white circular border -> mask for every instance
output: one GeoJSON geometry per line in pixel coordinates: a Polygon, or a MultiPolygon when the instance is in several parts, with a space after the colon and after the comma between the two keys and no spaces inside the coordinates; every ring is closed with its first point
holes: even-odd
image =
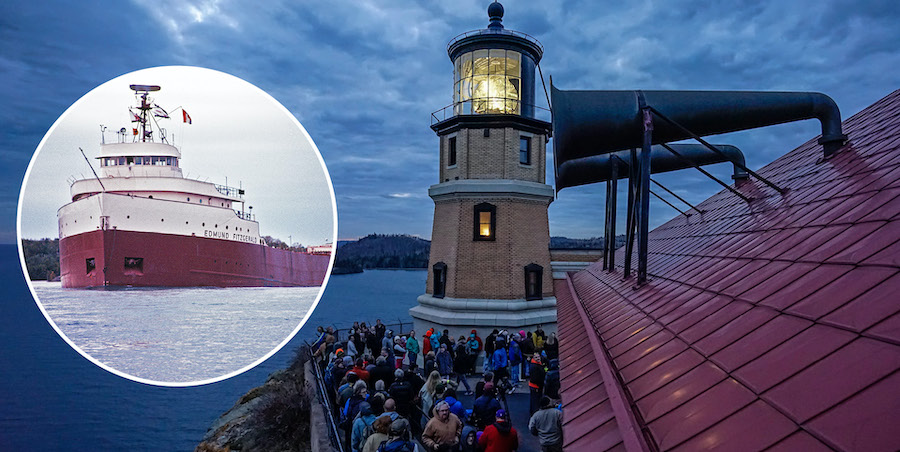
{"type": "Polygon", "coordinates": [[[282,349],[299,331],[306,323],[318,305],[329,282],[335,260],[337,240],[338,222],[335,193],[329,171],[316,144],[303,126],[290,111],[273,97],[255,85],[239,77],[217,70],[193,66],[174,65],[150,67],[124,73],[100,84],[83,95],[60,115],[43,137],[35,151],[30,161],[21,186],[17,209],[17,245],[20,263],[25,278],[35,302],[44,316],[53,328],[66,343],[88,360],[99,367],[122,378],[149,385],[168,387],[189,387],[209,384],[221,381],[243,373],[257,366],[282,349]],[[65,335],[47,312],[36,293],[27,271],[22,244],[21,222],[22,218],[22,206],[27,182],[38,155],[48,138],[71,111],[97,88],[119,77],[143,70],[160,68],[171,69],[183,68],[202,69],[218,73],[242,81],[262,94],[263,98],[271,101],[276,108],[291,119],[311,145],[324,172],[331,198],[333,226],[332,236],[334,244],[325,277],[313,304],[293,331],[279,344],[259,359],[244,367],[221,376],[198,381],[182,382],[159,381],[143,378],[120,371],[103,363],[84,351],[65,335]]]}

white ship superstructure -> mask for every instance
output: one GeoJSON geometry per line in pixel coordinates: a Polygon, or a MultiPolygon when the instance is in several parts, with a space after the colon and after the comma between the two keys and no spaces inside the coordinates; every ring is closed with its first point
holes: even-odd
{"type": "MultiPolygon", "coordinates": [[[[65,287],[112,285],[309,285],[310,281],[323,279],[327,261],[315,264],[315,274],[321,273],[322,278],[295,275],[295,258],[307,256],[268,248],[260,238],[259,227],[252,214],[244,210],[244,190],[184,177],[180,168],[181,152],[167,140],[163,129],[159,129],[158,143],[149,124],[155,111],[168,115],[151,101],[149,93],[160,89],[152,85],[130,85],[138,97],[140,114],[132,113],[137,124],[131,135],[123,128],[117,133],[118,143],[101,144],[98,158],[100,172],[93,177],[74,181],[71,185],[71,201],[58,210],[62,280],[65,287]]],[[[306,262],[298,264],[305,270],[306,262]]]]}

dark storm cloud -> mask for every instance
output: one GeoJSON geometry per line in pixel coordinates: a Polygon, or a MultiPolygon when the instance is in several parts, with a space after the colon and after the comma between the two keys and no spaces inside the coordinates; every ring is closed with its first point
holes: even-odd
{"type": "Polygon", "coordinates": [[[139,11],[126,4],[94,2],[5,2],[0,8],[0,77],[3,82],[0,86],[0,125],[0,156],[4,162],[0,180],[0,242],[7,243],[15,241],[15,215],[19,189],[28,163],[41,138],[60,114],[82,95],[101,83],[123,73],[146,66],[145,60],[157,61],[159,65],[175,63],[168,51],[168,39],[149,30],[139,11]]]}
{"type": "MultiPolygon", "coordinates": [[[[451,103],[452,67],[445,52],[448,41],[459,33],[487,26],[486,1],[428,2],[339,1],[335,2],[264,2],[139,0],[132,4],[92,3],[0,6],[0,70],[2,74],[0,152],[7,164],[2,179],[0,241],[11,241],[17,189],[30,154],[54,119],[73,101],[98,84],[124,72],[150,66],[177,64],[202,66],[234,74],[262,88],[287,107],[301,121],[319,147],[334,181],[339,213],[339,235],[343,238],[374,232],[399,232],[430,236],[433,206],[426,189],[437,181],[437,139],[430,129],[430,113],[451,103]]],[[[549,76],[561,89],[718,89],[822,91],[834,97],[846,118],[900,86],[898,43],[900,15],[893,1],[809,1],[776,3],[735,1],[533,2],[505,1],[504,26],[536,36],[546,49],[540,66],[549,87],[549,76]]],[[[602,234],[603,186],[564,189],[550,208],[551,234],[587,237],[602,234]]],[[[713,137],[714,142],[741,146],[751,167],[761,167],[819,133],[815,120],[713,137]]],[[[691,202],[700,202],[721,188],[694,171],[660,176],[659,180],[691,202]]],[[[652,205],[653,224],[660,224],[676,212],[656,200],[652,205]]],[[[714,173],[728,182],[731,170],[720,164],[714,173]]],[[[544,91],[538,82],[536,98],[543,105],[544,91]]]]}

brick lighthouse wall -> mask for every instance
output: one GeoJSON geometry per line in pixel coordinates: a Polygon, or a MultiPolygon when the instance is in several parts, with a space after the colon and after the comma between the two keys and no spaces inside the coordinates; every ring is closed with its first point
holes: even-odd
{"type": "Polygon", "coordinates": [[[525,299],[525,283],[524,266],[535,263],[543,267],[542,292],[545,297],[553,297],[549,247],[548,202],[512,197],[486,197],[468,198],[436,201],[428,278],[426,291],[431,295],[433,287],[431,266],[438,262],[443,262],[448,266],[445,296],[455,298],[525,299]],[[473,241],[474,205],[486,202],[496,205],[496,241],[473,241]]]}
{"type": "Polygon", "coordinates": [[[546,144],[544,135],[526,133],[510,127],[489,129],[489,137],[484,137],[484,129],[461,129],[454,133],[442,136],[441,141],[440,169],[439,182],[461,179],[511,179],[544,183],[546,168],[546,144]],[[521,136],[531,136],[531,165],[521,165],[519,150],[521,136]],[[448,167],[450,142],[451,137],[456,137],[457,161],[456,166],[448,167]]]}

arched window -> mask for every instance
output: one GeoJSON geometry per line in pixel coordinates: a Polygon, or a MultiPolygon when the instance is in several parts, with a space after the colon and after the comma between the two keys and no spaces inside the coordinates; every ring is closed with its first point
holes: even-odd
{"type": "Polygon", "coordinates": [[[433,265],[433,296],[436,298],[444,298],[445,294],[447,274],[447,265],[441,261],[433,265]]]}
{"type": "Polygon", "coordinates": [[[542,299],[542,281],[543,267],[534,263],[532,263],[524,267],[526,300],[535,300],[542,299]]]}

